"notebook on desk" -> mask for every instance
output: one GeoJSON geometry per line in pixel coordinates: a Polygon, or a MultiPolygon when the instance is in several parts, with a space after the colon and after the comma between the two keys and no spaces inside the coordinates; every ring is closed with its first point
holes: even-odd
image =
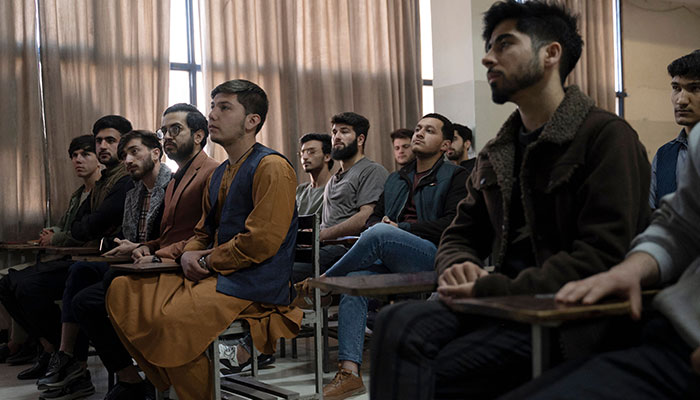
{"type": "Polygon", "coordinates": [[[126,271],[139,273],[154,272],[173,272],[180,271],[181,269],[180,265],[176,263],[172,262],[173,263],[158,263],[116,264],[111,265],[111,268],[122,271],[126,271]]]}

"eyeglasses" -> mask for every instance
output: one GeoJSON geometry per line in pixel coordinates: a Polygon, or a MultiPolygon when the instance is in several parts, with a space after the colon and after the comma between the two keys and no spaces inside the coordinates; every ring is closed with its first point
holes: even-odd
{"type": "Polygon", "coordinates": [[[159,129],[156,133],[158,135],[159,139],[163,139],[165,137],[165,133],[169,133],[172,138],[176,138],[184,129],[185,128],[178,124],[174,124],[169,127],[163,127],[159,129]]]}

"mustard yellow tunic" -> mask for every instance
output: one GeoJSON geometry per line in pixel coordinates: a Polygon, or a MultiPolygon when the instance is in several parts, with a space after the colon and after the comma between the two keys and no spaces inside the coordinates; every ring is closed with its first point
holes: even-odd
{"type": "MultiPolygon", "coordinates": [[[[198,359],[214,339],[235,319],[244,319],[249,323],[255,347],[263,353],[273,354],[276,342],[280,337],[290,338],[297,335],[301,322],[302,311],[292,307],[256,303],[216,292],[216,277],[209,277],[198,282],[189,281],[182,273],[164,273],[157,275],[135,275],[119,277],[113,281],[107,294],[107,310],[118,334],[130,352],[148,375],[152,382],[163,389],[170,382],[162,382],[159,378],[169,380],[159,368],[177,368],[189,363],[202,364],[198,359]],[[151,376],[148,371],[156,371],[158,376],[151,376]]],[[[206,249],[211,242],[215,243],[210,258],[210,266],[225,275],[265,260],[275,254],[283,242],[293,215],[296,184],[296,176],[291,166],[282,157],[268,156],[261,161],[255,173],[252,192],[254,208],[246,220],[246,230],[225,243],[216,243],[216,235],[210,236],[203,227],[205,217],[211,208],[207,190],[203,199],[203,216],[195,229],[195,234],[185,247],[185,251],[206,249]]],[[[245,157],[234,165],[229,165],[223,177],[217,204],[221,205],[236,174],[245,157]]],[[[220,219],[221,207],[217,206],[216,221],[220,219]]]]}

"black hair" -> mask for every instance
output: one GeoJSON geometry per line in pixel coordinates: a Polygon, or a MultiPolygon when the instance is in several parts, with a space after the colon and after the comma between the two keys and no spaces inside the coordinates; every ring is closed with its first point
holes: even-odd
{"type": "Polygon", "coordinates": [[[264,90],[254,83],[243,79],[235,79],[220,84],[211,91],[212,100],[217,94],[221,93],[233,95],[237,95],[237,100],[244,108],[247,115],[252,114],[256,114],[260,116],[260,122],[256,128],[256,134],[260,131],[265,121],[269,105],[267,96],[264,90]]]}
{"type": "Polygon", "coordinates": [[[117,153],[121,161],[126,157],[125,152],[125,147],[132,139],[140,139],[143,145],[150,149],[158,149],[160,154],[159,159],[160,159],[163,153],[162,146],[160,141],[155,133],[147,130],[133,130],[120,137],[118,145],[117,153]]]}
{"type": "Polygon", "coordinates": [[[361,134],[365,135],[365,142],[367,139],[367,137],[370,126],[368,119],[361,115],[353,112],[344,112],[334,115],[331,119],[331,124],[343,124],[350,125],[358,136],[361,134]]]}
{"type": "Polygon", "coordinates": [[[688,54],[677,59],[670,63],[667,68],[669,74],[672,78],[678,76],[693,79],[700,79],[700,49],[698,49],[689,54],[688,54]]]}
{"type": "Polygon", "coordinates": [[[512,0],[505,0],[493,4],[485,14],[483,19],[484,25],[482,37],[488,43],[495,28],[505,20],[516,19],[516,29],[530,37],[532,42],[533,50],[538,51],[542,46],[556,41],[562,46],[562,54],[559,66],[560,77],[562,84],[579,60],[582,51],[583,41],[577,30],[577,17],[571,14],[564,6],[553,2],[532,0],[522,3],[512,0]]]}
{"type": "Polygon", "coordinates": [[[205,133],[200,144],[201,148],[204,148],[207,142],[208,133],[208,123],[206,118],[195,106],[185,103],[178,103],[169,107],[164,111],[163,116],[171,113],[180,112],[187,112],[186,120],[187,126],[190,130],[192,135],[196,132],[201,130],[205,133]]]}
{"type": "Polygon", "coordinates": [[[82,135],[72,139],[69,146],[68,153],[71,159],[74,151],[81,150],[95,154],[96,150],[95,139],[93,135],[82,135]]]}
{"type": "Polygon", "coordinates": [[[95,137],[102,130],[111,128],[117,130],[120,134],[120,136],[125,134],[129,132],[133,129],[130,121],[123,117],[118,115],[109,115],[101,117],[97,120],[93,126],[92,132],[95,137]]]}
{"type": "Polygon", "coordinates": [[[457,133],[463,140],[464,142],[469,141],[473,143],[473,137],[472,130],[466,126],[457,123],[453,123],[453,128],[457,133]]]}
{"type": "Polygon", "coordinates": [[[443,139],[452,141],[454,138],[454,130],[452,122],[446,117],[440,114],[436,113],[430,113],[425,115],[420,119],[428,118],[432,118],[439,119],[443,124],[442,129],[443,135],[443,139]]]}
{"type": "Polygon", "coordinates": [[[404,128],[400,128],[390,133],[390,138],[391,136],[392,141],[399,138],[404,138],[411,139],[413,134],[413,131],[409,129],[404,128]]]}
{"type": "MultiPolygon", "coordinates": [[[[310,141],[320,141],[322,144],[322,151],[324,155],[331,155],[332,149],[331,136],[327,134],[323,133],[307,133],[300,138],[300,145],[310,141]]],[[[328,163],[329,170],[333,168],[334,160],[331,158],[328,163]]]]}

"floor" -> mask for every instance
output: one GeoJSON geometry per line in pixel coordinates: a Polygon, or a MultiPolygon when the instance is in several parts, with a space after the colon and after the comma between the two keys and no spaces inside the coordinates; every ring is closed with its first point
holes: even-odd
{"type": "MultiPolygon", "coordinates": [[[[260,370],[260,378],[263,382],[275,385],[300,393],[301,397],[313,394],[315,390],[314,381],[312,338],[298,339],[298,359],[291,359],[291,343],[287,341],[287,354],[286,358],[281,358],[278,351],[276,355],[277,360],[271,367],[260,370]]],[[[34,400],[38,398],[38,393],[34,381],[21,381],[16,379],[17,373],[28,367],[27,365],[19,366],[10,366],[6,364],[0,364],[0,400],[34,400]]],[[[92,375],[92,380],[96,387],[96,393],[86,399],[103,399],[107,391],[107,374],[98,357],[93,356],[88,359],[88,367],[92,375]]],[[[369,388],[369,365],[366,361],[362,367],[362,373],[365,386],[369,388]]],[[[324,374],[324,384],[329,383],[335,374],[335,367],[330,374],[324,374]]],[[[364,400],[369,399],[368,393],[352,397],[353,400],[364,400]]],[[[331,362],[334,366],[336,353],[331,352],[331,362]]],[[[367,350],[364,355],[365,361],[370,358],[367,350]]],[[[332,347],[337,343],[331,343],[332,347]]]]}

